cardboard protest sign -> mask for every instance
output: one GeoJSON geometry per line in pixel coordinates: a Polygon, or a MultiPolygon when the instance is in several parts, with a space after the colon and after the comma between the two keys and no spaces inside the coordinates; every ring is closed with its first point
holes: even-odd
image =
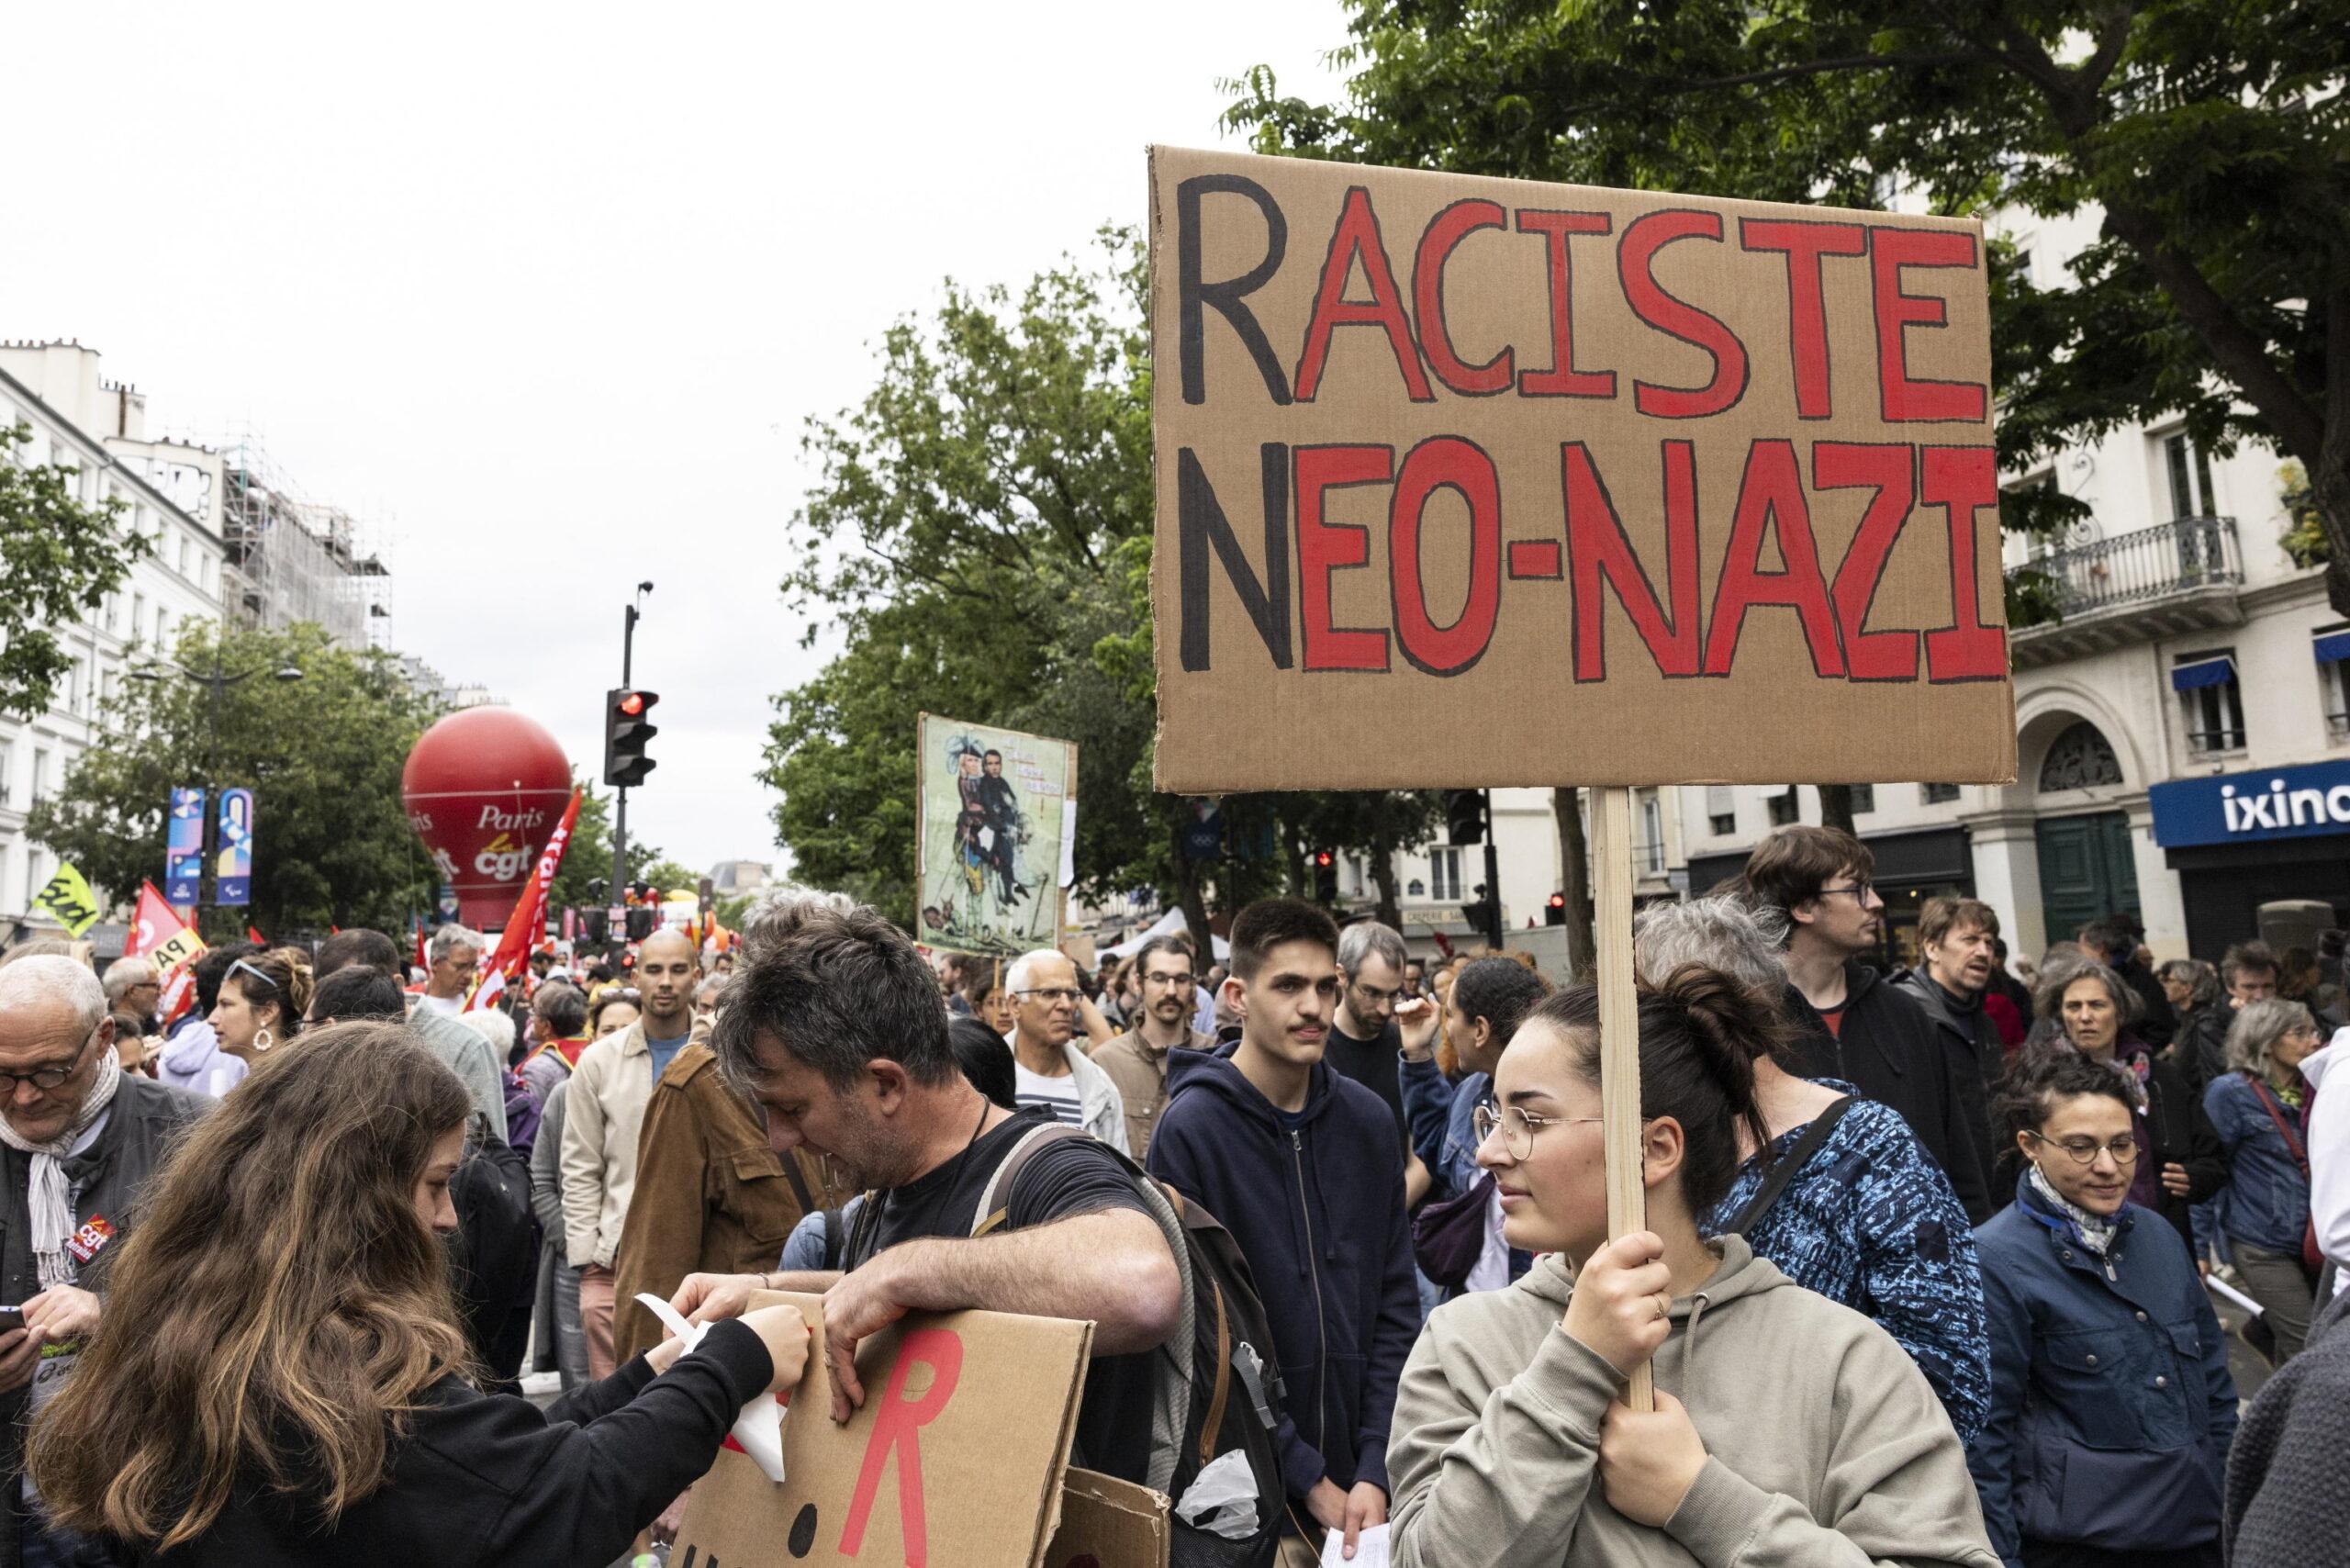
{"type": "Polygon", "coordinates": [[[856,1563],[870,1568],[1038,1568],[1058,1520],[1061,1489],[1091,1336],[1089,1323],[980,1312],[913,1316],[858,1346],[857,1367],[868,1398],[846,1425],[834,1425],[820,1296],[762,1293],[752,1305],[798,1305],[814,1326],[807,1372],[786,1400],[784,1484],[773,1484],[732,1442],[689,1495],[671,1558],[673,1568],[795,1568],[856,1563]]]}
{"type": "Polygon", "coordinates": [[[924,714],[918,719],[917,936],[934,948],[1007,957],[1054,946],[1060,936],[1074,834],[1078,749],[1073,743],[924,714]]]}
{"type": "Polygon", "coordinates": [[[1156,781],[1164,791],[1702,782],[2009,781],[2016,748],[2003,612],[1984,243],[1977,222],[1570,186],[1158,148],[1150,152],[1152,310],[1158,512],[1153,582],[1160,714],[1156,781]],[[1332,746],[1326,727],[1339,707],[1388,722],[1332,746]]]}
{"type": "Polygon", "coordinates": [[[1167,1568],[1170,1550],[1169,1499],[1162,1493],[1089,1471],[1072,1468],[1065,1473],[1059,1523],[1046,1551],[1042,1568],[1167,1568]]]}

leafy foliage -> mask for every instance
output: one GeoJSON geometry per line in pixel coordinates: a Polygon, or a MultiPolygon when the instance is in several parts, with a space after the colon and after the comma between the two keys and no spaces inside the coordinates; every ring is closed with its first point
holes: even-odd
{"type": "Polygon", "coordinates": [[[437,879],[405,815],[398,783],[408,750],[437,713],[401,677],[396,659],[378,651],[355,652],[330,643],[319,627],[305,624],[280,633],[189,621],[180,629],[172,666],[156,681],[130,680],[103,707],[100,739],[76,759],[59,791],[32,809],[28,834],[78,865],[93,883],[118,898],[135,893],[140,881],[162,877],[167,791],[173,786],[247,787],[255,794],[256,844],[251,909],[207,912],[207,937],[241,934],[248,920],[273,936],[362,924],[397,933],[431,908],[437,879]],[[274,673],[290,666],[303,671],[302,680],[280,682],[274,673]],[[228,678],[217,690],[207,682],[216,672],[228,678]]]}
{"type": "Polygon", "coordinates": [[[58,633],[99,606],[152,546],[149,540],[118,528],[125,503],[113,497],[94,507],[82,504],[73,491],[79,468],[58,465],[25,465],[17,452],[32,439],[28,425],[0,428],[0,568],[7,591],[0,597],[0,713],[28,721],[49,708],[57,681],[73,663],[58,633]]]}
{"type": "MultiPolygon", "coordinates": [[[[2010,471],[2109,430],[2181,414],[2198,443],[2218,452],[2256,436],[2304,463],[2330,551],[2328,588],[2335,608],[2350,614],[2350,95],[2342,90],[2350,41],[2350,0],[1986,0],[1960,6],[1894,0],[1824,6],[1800,0],[1349,0],[1351,39],[1335,57],[1350,73],[1341,105],[1287,98],[1261,66],[1232,83],[1231,123],[1252,129],[1259,150],[1472,173],[1853,207],[1874,206],[1895,180],[1946,214],[2014,207],[2047,218],[2096,207],[2102,226],[2061,287],[2035,288],[1995,252],[1993,307],[2000,461],[2010,471]]],[[[2053,528],[2079,511],[2052,490],[2016,498],[2010,526],[2053,528]]]]}

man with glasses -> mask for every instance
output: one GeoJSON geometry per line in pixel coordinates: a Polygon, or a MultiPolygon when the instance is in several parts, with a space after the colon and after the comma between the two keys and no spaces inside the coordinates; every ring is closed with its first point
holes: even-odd
{"type": "Polygon", "coordinates": [[[1853,835],[1836,829],[1793,823],[1773,831],[1751,856],[1744,877],[1753,903],[1777,913],[1785,922],[1786,1011],[1798,1034],[1789,1069],[1800,1077],[1841,1081],[1898,1112],[1942,1170],[1971,1220],[1980,1225],[1993,1211],[1980,1156],[1965,1123],[1957,1061],[1916,999],[1885,982],[1858,958],[1877,945],[1884,906],[1871,884],[1874,854],[1853,835]]]}
{"type": "Polygon", "coordinates": [[[63,957],[34,957],[0,968],[0,1130],[8,1216],[0,1225],[0,1298],[21,1305],[23,1326],[0,1332],[0,1561],[40,1568],[75,1562],[78,1540],[43,1528],[37,1498],[23,1473],[22,1437],[31,1417],[70,1374],[81,1343],[102,1321],[107,1262],[137,1218],[140,1196],[173,1137],[213,1103],[201,1095],[120,1070],[104,988],[90,969],[63,957]]]}
{"type": "Polygon", "coordinates": [[[1125,1129],[1125,1108],[1117,1085],[1074,1044],[1083,999],[1073,961],[1059,952],[1043,948],[1025,954],[1013,963],[1005,980],[1017,1005],[1011,1043],[1015,1061],[1017,1101],[1023,1110],[1042,1111],[1059,1122],[1082,1127],[1121,1153],[1130,1152],[1125,1129]]]}
{"type": "Polygon", "coordinates": [[[1150,938],[1136,954],[1135,973],[1141,995],[1132,1027],[1095,1051],[1091,1063],[1108,1076],[1123,1102],[1128,1150],[1138,1160],[1146,1158],[1150,1139],[1166,1103],[1169,1052],[1181,1049],[1211,1051],[1214,1041],[1192,1025],[1196,986],[1193,954],[1187,937],[1170,935],[1150,938]]]}
{"type": "MultiPolygon", "coordinates": [[[[1294,1520],[1308,1517],[1354,1547],[1360,1529],[1387,1520],[1387,1440],[1398,1383],[1421,1321],[1404,1197],[1404,1150],[1382,1099],[1325,1059],[1342,994],[1339,931],[1319,907],[1286,898],[1253,903],[1236,916],[1230,936],[1232,974],[1223,990],[1243,1030],[1234,1046],[1170,1058],[1170,1100],[1150,1145],[1148,1170],[1223,1222],[1239,1246],[1261,1291],[1288,1398],[1275,1438],[1294,1520]]],[[[1320,1554],[1293,1534],[1282,1541],[1283,1562],[1313,1562],[1320,1554]]],[[[1398,953],[1374,985],[1392,995],[1402,976],[1398,953]]]]}
{"type": "Polygon", "coordinates": [[[1396,1006],[1403,998],[1407,955],[1403,937],[1394,929],[1374,921],[1360,921],[1342,929],[1337,951],[1342,988],[1326,1044],[1326,1058],[1332,1068],[1376,1093],[1393,1117],[1405,1161],[1407,1203],[1416,1207],[1427,1193],[1430,1174],[1411,1151],[1409,1124],[1401,1092],[1402,1035],[1396,1020],[1396,1006]]]}

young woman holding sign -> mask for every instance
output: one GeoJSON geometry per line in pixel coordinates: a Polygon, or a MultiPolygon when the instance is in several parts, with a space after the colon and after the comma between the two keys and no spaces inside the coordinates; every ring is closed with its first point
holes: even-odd
{"type": "Polygon", "coordinates": [[[1766,1004],[1718,972],[1689,966],[1642,995],[1639,1013],[1643,1168],[1649,1229],[1607,1241],[1596,993],[1585,986],[1550,997],[1524,1023],[1500,1063],[1477,1159],[1496,1176],[1510,1244],[1545,1256],[1512,1288],[1460,1297],[1432,1315],[1401,1379],[1390,1451],[1395,1560],[1404,1568],[1547,1568],[1677,1562],[1891,1561],[1995,1568],[1961,1446],[1930,1386],[1892,1338],[1859,1315],[1794,1285],[1736,1237],[1705,1238],[1696,1221],[1721,1199],[1740,1164],[1739,1130],[1764,1145],[1751,1063],[1773,1026],[1766,1004]],[[1651,1363],[1657,1410],[1635,1415],[1619,1401],[1629,1371],[1651,1363]]]}
{"type": "Polygon", "coordinates": [[[133,1560],[164,1565],[315,1565],[319,1568],[463,1562],[521,1568],[608,1562],[711,1462],[744,1402],[799,1379],[809,1336],[797,1310],[771,1307],[717,1327],[690,1357],[674,1340],[541,1411],[525,1399],[477,1393],[450,1288],[442,1239],[456,1227],[447,1186],[462,1157],[470,1101],[459,1079],[398,1025],[356,1022],[326,1026],[263,1058],[234,1093],[195,1127],[153,1180],[146,1218],[114,1261],[107,1316],[126,1330],[99,1335],[33,1427],[28,1466],[49,1517],[133,1560]]]}

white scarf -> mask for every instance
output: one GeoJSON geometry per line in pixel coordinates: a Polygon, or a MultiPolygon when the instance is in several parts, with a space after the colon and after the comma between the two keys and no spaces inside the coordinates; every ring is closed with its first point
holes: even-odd
{"type": "Polygon", "coordinates": [[[110,1049],[101,1049],[99,1069],[70,1127],[47,1142],[35,1142],[21,1136],[4,1115],[0,1115],[0,1144],[32,1157],[28,1197],[32,1244],[42,1290],[73,1284],[77,1271],[64,1251],[67,1239],[78,1229],[73,1215],[72,1192],[62,1163],[81,1136],[108,1109],[122,1078],[117,1055],[110,1049]]]}

